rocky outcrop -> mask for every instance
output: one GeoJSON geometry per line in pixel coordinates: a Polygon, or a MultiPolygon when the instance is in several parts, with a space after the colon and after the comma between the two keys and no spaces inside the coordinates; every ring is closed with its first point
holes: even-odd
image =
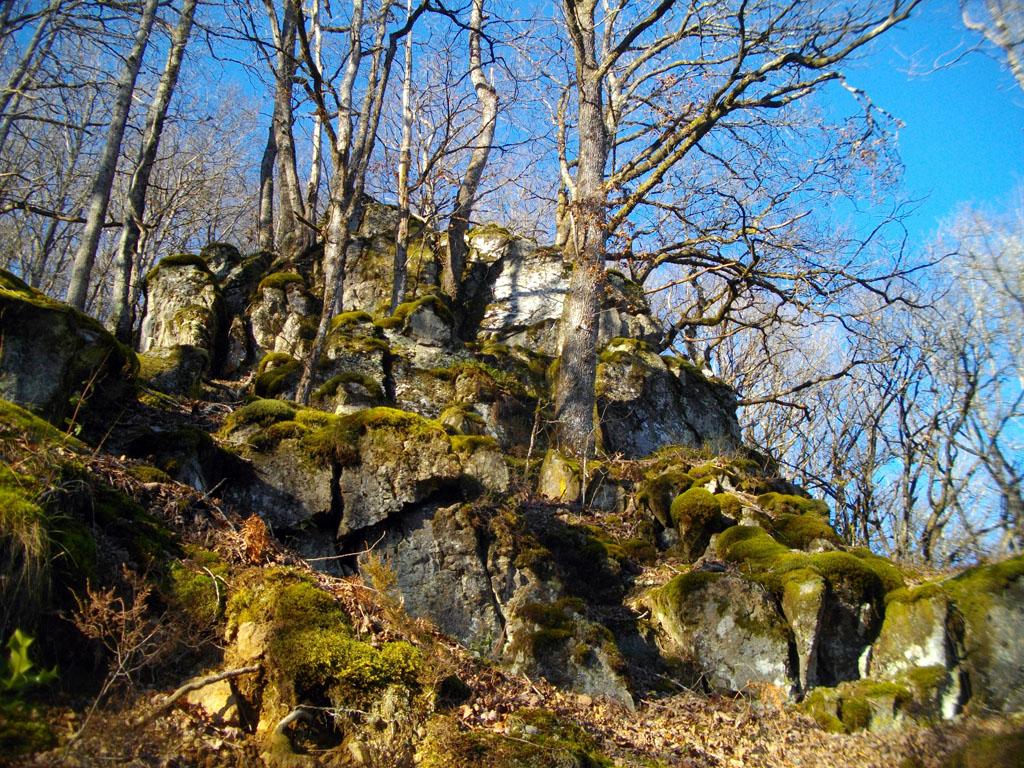
{"type": "Polygon", "coordinates": [[[101,411],[124,404],[131,393],[138,365],[135,355],[117,341],[96,321],[36,291],[10,273],[0,269],[0,396],[40,414],[52,423],[64,427],[66,418],[80,423],[90,409],[101,411]]]}
{"type": "MultiPolygon", "coordinates": [[[[479,338],[525,347],[544,354],[557,355],[561,347],[559,328],[569,272],[559,249],[539,247],[532,241],[517,237],[501,227],[487,225],[469,232],[470,257],[467,291],[476,310],[471,309],[470,314],[479,338]]],[[[662,344],[663,332],[651,316],[642,289],[619,273],[610,273],[607,295],[602,308],[599,329],[599,343],[603,345],[615,337],[628,336],[656,345],[662,344]]]]}
{"type": "Polygon", "coordinates": [[[218,360],[222,345],[221,333],[225,332],[223,303],[217,278],[203,258],[188,253],[165,257],[145,278],[147,311],[142,324],[139,349],[142,354],[152,353],[154,357],[149,364],[153,371],[150,384],[174,394],[191,394],[203,376],[209,373],[218,360]]]}
{"type": "Polygon", "coordinates": [[[645,602],[651,612],[651,619],[660,632],[664,650],[684,663],[691,665],[713,690],[741,691],[753,684],[768,684],[789,691],[795,683],[795,676],[790,664],[790,630],[771,597],[761,586],[728,573],[695,571],[678,576],[648,597],[645,602]]]}
{"type": "Polygon", "coordinates": [[[600,354],[597,375],[598,412],[601,416],[602,435],[606,450],[632,458],[646,456],[663,447],[673,445],[698,447],[706,445],[719,452],[735,451],[741,443],[738,424],[735,419],[735,395],[728,387],[710,382],[691,366],[662,358],[648,344],[634,338],[618,338],[610,341],[600,354]]]}

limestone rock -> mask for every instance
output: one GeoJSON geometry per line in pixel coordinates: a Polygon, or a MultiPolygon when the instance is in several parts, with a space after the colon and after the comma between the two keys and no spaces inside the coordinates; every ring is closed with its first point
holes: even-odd
{"type": "Polygon", "coordinates": [[[970,708],[981,706],[1005,712],[1024,711],[1024,644],[1020,641],[1024,634],[1024,554],[1004,561],[973,568],[942,584],[943,589],[949,594],[964,623],[962,668],[967,677],[971,695],[970,708]]]}
{"type": "Polygon", "coordinates": [[[507,641],[505,656],[510,660],[513,671],[530,677],[541,676],[558,686],[584,695],[608,697],[632,706],[633,702],[625,676],[625,665],[611,632],[601,624],[586,618],[584,601],[565,596],[556,582],[535,582],[519,590],[506,609],[509,615],[506,631],[507,641]]]}
{"type": "MultiPolygon", "coordinates": [[[[471,304],[483,308],[478,324],[478,337],[525,347],[544,354],[557,355],[561,347],[559,328],[569,272],[558,249],[537,246],[533,241],[516,237],[501,227],[486,225],[469,232],[470,258],[467,291],[472,298],[471,304]]],[[[617,336],[630,336],[658,345],[662,344],[663,331],[652,318],[642,291],[619,273],[609,273],[608,289],[599,321],[599,344],[604,344],[617,336]]]]}
{"type": "Polygon", "coordinates": [[[147,312],[142,324],[140,350],[145,353],[150,350],[185,345],[204,350],[212,360],[216,358],[218,335],[223,314],[221,295],[214,275],[201,257],[184,254],[163,259],[146,277],[147,312]]]}
{"type": "Polygon", "coordinates": [[[790,630],[770,598],[760,586],[731,574],[701,571],[678,575],[666,585],[648,594],[644,601],[651,611],[651,620],[659,636],[659,642],[666,652],[694,665],[715,690],[740,691],[750,684],[767,683],[789,691],[795,682],[793,672],[789,667],[790,630]]]}
{"type": "Polygon", "coordinates": [[[397,588],[403,597],[405,609],[413,616],[432,619],[443,632],[453,636],[468,647],[489,651],[502,635],[505,619],[492,591],[483,543],[485,534],[467,506],[457,505],[441,508],[429,504],[420,507],[413,512],[396,518],[373,550],[390,563],[397,577],[397,588]]]}
{"type": "Polygon", "coordinates": [[[944,669],[955,667],[957,661],[953,623],[952,606],[942,590],[923,587],[894,597],[887,601],[884,620],[877,639],[873,644],[870,661],[870,674],[874,677],[893,680],[918,667],[938,666],[944,669]]]}
{"type": "Polygon", "coordinates": [[[806,692],[818,684],[818,647],[821,634],[827,630],[821,625],[824,614],[827,586],[823,578],[811,571],[807,571],[790,575],[785,584],[781,604],[783,614],[790,626],[793,633],[799,669],[799,682],[802,690],[806,692]]]}
{"type": "Polygon", "coordinates": [[[249,308],[248,315],[254,340],[260,354],[277,352],[299,357],[306,353],[308,345],[315,331],[317,308],[314,300],[307,291],[303,278],[296,272],[278,272],[265,277],[260,283],[256,296],[249,308]]]}
{"type": "Polygon", "coordinates": [[[79,409],[79,418],[90,408],[98,412],[109,406],[117,406],[131,391],[138,364],[134,354],[114,339],[98,322],[36,291],[8,272],[0,270],[0,326],[3,342],[0,346],[0,396],[40,414],[59,427],[79,409]]]}
{"type": "Polygon", "coordinates": [[[163,348],[158,347],[139,355],[140,365],[140,378],[155,389],[174,395],[195,396],[204,375],[210,368],[210,357],[206,350],[188,345],[177,345],[163,348]]]}
{"type": "Polygon", "coordinates": [[[596,384],[604,445],[608,451],[632,458],[644,457],[667,445],[680,445],[692,447],[710,446],[717,450],[736,450],[741,441],[735,414],[735,398],[728,388],[713,383],[687,369],[676,372],[647,345],[634,339],[613,339],[600,355],[596,384]]]}
{"type": "Polygon", "coordinates": [[[310,460],[298,439],[284,439],[267,449],[259,450],[243,445],[238,448],[251,467],[251,472],[235,480],[226,492],[232,500],[257,513],[274,529],[296,529],[319,517],[330,517],[332,512],[332,498],[333,478],[331,468],[310,460]]]}
{"type": "Polygon", "coordinates": [[[342,469],[339,481],[339,489],[343,511],[339,529],[340,536],[374,525],[403,510],[406,506],[422,502],[441,489],[455,487],[462,475],[462,466],[449,438],[441,428],[424,421],[404,417],[392,420],[384,418],[368,423],[358,442],[359,464],[342,469]]]}

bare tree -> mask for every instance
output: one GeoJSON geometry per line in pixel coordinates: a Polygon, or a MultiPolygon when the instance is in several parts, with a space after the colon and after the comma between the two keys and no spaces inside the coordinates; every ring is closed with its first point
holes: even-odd
{"type": "Polygon", "coordinates": [[[108,128],[107,137],[90,193],[85,227],[75,257],[74,264],[66,298],[67,302],[78,309],[85,309],[90,278],[109,204],[114,178],[136,82],[155,19],[159,0],[146,0],[142,10],[133,45],[125,61],[117,86],[117,91],[108,128]]]}
{"type": "MultiPolygon", "coordinates": [[[[560,109],[563,180],[570,193],[568,209],[571,226],[564,258],[574,266],[563,317],[563,351],[556,383],[555,406],[561,446],[578,455],[594,451],[593,392],[598,315],[603,291],[608,236],[624,234],[633,215],[646,207],[687,156],[708,145],[717,129],[744,119],[755,122],[760,112],[785,109],[828,82],[843,79],[835,65],[907,17],[919,0],[886,4],[863,4],[826,13],[817,8],[742,2],[732,9],[719,4],[705,14],[693,6],[678,8],[669,0],[634,9],[624,4],[609,5],[599,19],[597,0],[565,0],[563,14],[576,67],[570,94],[575,97],[575,128],[570,142],[567,125],[572,116],[568,97],[560,109]],[[575,144],[574,159],[564,149],[575,144]]],[[[744,228],[752,260],[756,260],[756,222],[744,228]]]]}
{"type": "Polygon", "coordinates": [[[480,126],[469,162],[459,187],[455,209],[450,218],[448,226],[448,246],[444,256],[441,278],[443,290],[458,303],[462,300],[462,274],[465,267],[467,252],[466,235],[494,139],[498,112],[498,91],[483,71],[482,45],[484,14],[484,0],[473,0],[469,24],[469,74],[480,105],[480,126]]]}
{"type": "Polygon", "coordinates": [[[132,324],[130,294],[131,274],[140,237],[150,179],[171,100],[177,83],[186,47],[191,33],[197,0],[184,0],[173,34],[166,64],[147,115],[142,141],[127,193],[122,230],[114,265],[113,309],[108,324],[111,329],[122,342],[129,342],[132,324]]]}
{"type": "Polygon", "coordinates": [[[989,43],[1000,49],[1006,58],[1007,64],[1019,87],[1024,91],[1024,4],[1019,0],[960,0],[961,15],[964,23],[967,28],[982,35],[989,43]]]}

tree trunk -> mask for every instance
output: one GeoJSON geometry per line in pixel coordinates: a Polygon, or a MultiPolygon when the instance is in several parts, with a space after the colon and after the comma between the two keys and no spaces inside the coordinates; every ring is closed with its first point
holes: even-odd
{"type": "Polygon", "coordinates": [[[297,40],[297,24],[302,22],[298,0],[286,0],[279,33],[275,35],[278,48],[275,83],[273,123],[277,150],[278,176],[280,245],[287,245],[293,254],[298,254],[312,242],[312,233],[305,221],[307,217],[300,179],[298,175],[293,133],[294,113],[292,104],[293,88],[297,67],[295,52],[297,40]]]}
{"type": "MultiPolygon", "coordinates": [[[[406,40],[403,87],[402,92],[402,131],[399,155],[397,189],[399,213],[399,219],[396,234],[396,245],[393,268],[393,278],[390,310],[392,315],[404,298],[407,284],[408,238],[410,213],[409,204],[409,171],[411,163],[412,125],[411,96],[411,83],[413,68],[413,37],[411,31],[406,40]]],[[[407,0],[407,17],[411,14],[412,0],[407,0]]]]}
{"type": "Polygon", "coordinates": [[[106,141],[90,191],[86,222],[77,251],[66,298],[67,302],[77,309],[84,310],[88,293],[88,286],[110,200],[112,185],[137,78],[155,19],[159,0],[146,0],[133,46],[127,58],[118,84],[106,141]]]}
{"type": "MultiPolygon", "coordinates": [[[[323,129],[321,112],[315,109],[311,142],[311,153],[310,172],[307,185],[306,214],[310,221],[316,223],[317,212],[321,179],[322,145],[323,129]]],[[[322,72],[322,31],[320,17],[320,0],[313,0],[311,11],[311,27],[312,33],[314,62],[318,70],[322,72]]]]}
{"type": "Polygon", "coordinates": [[[594,18],[596,2],[592,0],[577,4],[574,0],[565,0],[565,14],[572,28],[579,104],[579,125],[578,160],[574,194],[569,209],[571,232],[564,250],[564,258],[572,267],[561,323],[562,351],[555,386],[555,412],[559,448],[577,457],[592,456],[597,446],[595,416],[596,351],[601,304],[607,279],[604,265],[607,233],[605,228],[607,193],[604,182],[607,148],[600,75],[595,56],[594,18]]]}
{"type": "Polygon", "coordinates": [[[441,275],[443,290],[458,303],[462,301],[462,278],[467,256],[467,246],[465,238],[483,174],[494,138],[498,105],[497,91],[484,75],[482,63],[481,42],[483,19],[483,0],[473,0],[470,22],[470,77],[481,106],[481,117],[480,128],[469,163],[458,192],[456,206],[448,225],[448,248],[441,275]]]}
{"type": "Polygon", "coordinates": [[[274,167],[276,162],[277,148],[273,119],[267,133],[267,140],[261,163],[260,174],[260,189],[258,219],[258,237],[260,250],[273,251],[275,242],[274,233],[274,167]]]}
{"type": "Polygon", "coordinates": [[[184,0],[177,25],[173,33],[166,65],[147,116],[142,144],[130,184],[119,245],[115,260],[114,306],[109,323],[110,328],[122,343],[129,343],[132,328],[129,297],[132,268],[140,238],[150,177],[155,161],[168,109],[177,83],[183,57],[191,32],[197,0],[184,0]]]}

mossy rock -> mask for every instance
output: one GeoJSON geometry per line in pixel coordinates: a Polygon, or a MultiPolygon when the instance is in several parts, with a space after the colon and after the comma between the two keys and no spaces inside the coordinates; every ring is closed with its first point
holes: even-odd
{"type": "Polygon", "coordinates": [[[953,752],[942,765],[942,768],[1024,768],[1024,732],[1018,730],[1014,732],[993,733],[981,732],[972,734],[967,743],[953,752]]]}
{"type": "Polygon", "coordinates": [[[270,289],[285,291],[290,285],[297,284],[302,288],[305,289],[305,281],[303,277],[296,272],[286,271],[272,273],[264,277],[260,282],[257,289],[259,291],[270,289]]]}
{"type": "Polygon", "coordinates": [[[611,768],[615,763],[600,750],[596,741],[578,726],[562,721],[552,712],[545,710],[526,709],[516,712],[509,720],[509,733],[505,735],[485,730],[465,730],[453,717],[437,716],[428,725],[427,736],[416,754],[420,768],[448,768],[455,765],[467,768],[611,768]]]}
{"type": "Polygon", "coordinates": [[[800,708],[814,719],[824,729],[834,733],[851,733],[862,730],[883,731],[896,729],[904,722],[914,720],[911,712],[915,692],[906,685],[894,682],[865,679],[852,682],[845,682],[834,688],[816,688],[805,698],[800,708]]]}
{"type": "Polygon", "coordinates": [[[187,253],[180,253],[167,256],[161,259],[145,276],[145,283],[152,283],[163,269],[186,267],[193,267],[213,278],[215,277],[205,259],[198,255],[187,253]]]}
{"type": "Polygon", "coordinates": [[[776,515],[785,514],[799,516],[807,514],[816,514],[822,516],[827,522],[830,512],[826,503],[822,501],[803,496],[771,492],[758,496],[757,504],[767,511],[776,515]]]}
{"type": "Polygon", "coordinates": [[[62,428],[71,419],[80,427],[83,421],[110,421],[134,395],[134,381],[140,367],[134,352],[118,342],[95,320],[33,289],[9,272],[0,269],[0,329],[3,335],[3,344],[0,348],[0,396],[29,409],[62,428]]]}
{"type": "Polygon", "coordinates": [[[1009,712],[1024,710],[1024,651],[1020,639],[1024,632],[1024,554],[1000,562],[978,566],[967,570],[955,577],[941,582],[941,587],[949,596],[963,620],[964,659],[963,666],[967,672],[972,696],[969,709],[982,707],[1009,712]]]}
{"type": "Polygon", "coordinates": [[[654,589],[644,596],[643,603],[651,610],[651,621],[659,638],[659,644],[667,654],[695,670],[713,690],[740,691],[753,684],[769,684],[788,692],[795,683],[796,670],[790,668],[790,647],[792,636],[789,626],[778,611],[775,600],[758,584],[729,573],[697,570],[678,575],[662,587],[654,589]]]}
{"type": "Polygon", "coordinates": [[[210,366],[210,356],[207,350],[190,345],[176,345],[171,347],[153,349],[138,355],[140,367],[139,375],[140,381],[157,390],[166,394],[190,397],[198,397],[201,393],[201,380],[208,373],[210,366]]]}
{"type": "Polygon", "coordinates": [[[296,386],[302,371],[302,363],[286,353],[278,352],[271,352],[264,356],[259,363],[253,385],[253,390],[257,397],[264,398],[273,398],[296,386]]]}
{"type": "Polygon", "coordinates": [[[723,529],[720,499],[703,488],[691,488],[675,498],[671,505],[670,512],[673,523],[679,535],[679,553],[686,561],[692,562],[701,556],[707,547],[712,535],[723,529]]]}
{"type": "Polygon", "coordinates": [[[262,627],[265,646],[264,664],[280,695],[290,707],[303,702],[327,699],[345,707],[366,702],[390,685],[417,686],[420,674],[421,656],[417,649],[405,642],[390,642],[376,648],[354,637],[348,616],[331,595],[318,587],[309,577],[288,569],[277,568],[266,570],[253,570],[242,576],[227,603],[228,631],[235,636],[245,624],[262,627]]]}
{"type": "Polygon", "coordinates": [[[645,477],[637,486],[636,500],[641,509],[645,509],[666,529],[674,526],[670,509],[673,501],[681,494],[689,490],[693,483],[693,479],[688,473],[681,469],[675,468],[645,477]]]}

